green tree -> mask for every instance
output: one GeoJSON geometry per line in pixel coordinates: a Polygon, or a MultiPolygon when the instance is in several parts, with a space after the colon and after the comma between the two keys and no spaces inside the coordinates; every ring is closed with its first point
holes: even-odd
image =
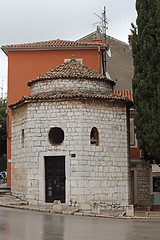
{"type": "Polygon", "coordinates": [[[5,112],[7,108],[7,103],[6,99],[2,99],[1,97],[0,102],[0,171],[3,170],[5,170],[7,166],[5,165],[7,165],[6,160],[6,138],[7,140],[6,131],[6,116],[5,112]]]}
{"type": "Polygon", "coordinates": [[[132,52],[134,64],[133,92],[134,101],[134,105],[137,113],[136,112],[135,122],[137,139],[139,143],[141,149],[144,151],[145,159],[148,159],[152,162],[154,159],[159,165],[160,161],[160,0],[137,0],[136,2],[137,18],[136,22],[137,26],[132,25],[132,34],[131,38],[132,46],[132,52]]]}

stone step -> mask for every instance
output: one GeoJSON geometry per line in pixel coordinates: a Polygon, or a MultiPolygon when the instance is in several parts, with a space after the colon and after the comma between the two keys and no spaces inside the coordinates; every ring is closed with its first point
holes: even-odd
{"type": "Polygon", "coordinates": [[[11,190],[11,188],[9,187],[0,187],[0,191],[3,190],[11,190]]]}
{"type": "Polygon", "coordinates": [[[148,215],[149,218],[160,218],[160,211],[150,211],[148,215]]]}
{"type": "Polygon", "coordinates": [[[4,191],[0,191],[0,196],[2,196],[6,194],[10,194],[10,191],[6,191],[8,190],[4,191]]]}
{"type": "Polygon", "coordinates": [[[148,213],[146,212],[135,212],[134,215],[135,217],[142,218],[140,217],[144,218],[148,217],[148,213]]]}
{"type": "Polygon", "coordinates": [[[11,192],[11,188],[9,187],[0,187],[0,195],[3,195],[11,192]]]}

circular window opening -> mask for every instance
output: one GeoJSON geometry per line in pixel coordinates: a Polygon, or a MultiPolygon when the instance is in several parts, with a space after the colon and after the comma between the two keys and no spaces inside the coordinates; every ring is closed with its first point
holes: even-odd
{"type": "Polygon", "coordinates": [[[49,140],[51,144],[56,145],[61,144],[64,140],[64,132],[61,128],[57,127],[53,127],[55,128],[51,128],[49,132],[49,140]]]}

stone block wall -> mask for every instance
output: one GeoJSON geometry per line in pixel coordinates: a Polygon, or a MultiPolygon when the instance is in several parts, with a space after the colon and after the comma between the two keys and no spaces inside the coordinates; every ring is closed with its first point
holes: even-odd
{"type": "Polygon", "coordinates": [[[32,204],[45,203],[45,179],[44,156],[65,156],[66,188],[66,203],[76,202],[82,206],[82,208],[87,208],[92,202],[101,202],[105,208],[120,207],[124,207],[130,203],[130,185],[129,176],[130,171],[129,167],[127,127],[126,105],[122,103],[96,100],[72,100],[68,101],[40,102],[23,105],[16,109],[12,110],[12,183],[11,188],[13,194],[22,196],[32,204]],[[51,145],[48,139],[48,134],[51,127],[59,127],[63,129],[65,135],[64,142],[60,145],[55,146],[51,145]],[[93,127],[97,127],[99,134],[99,146],[94,146],[90,144],[90,132],[93,127]],[[23,140],[22,137],[22,129],[24,129],[23,140]]]}
{"type": "MultiPolygon", "coordinates": [[[[25,148],[24,141],[22,133],[22,131],[24,128],[26,133],[27,125],[27,114],[26,114],[28,106],[26,105],[21,108],[17,109],[15,113],[14,111],[12,117],[16,120],[12,122],[12,143],[11,147],[12,155],[11,159],[13,160],[11,163],[12,169],[11,167],[12,186],[12,190],[14,194],[19,196],[22,198],[27,195],[28,191],[28,168],[29,164],[27,164],[28,158],[28,154],[26,154],[26,150],[25,148]]],[[[32,166],[32,161],[31,164],[32,166]]]]}
{"type": "Polygon", "coordinates": [[[41,81],[33,83],[32,82],[31,91],[31,95],[39,93],[53,91],[57,92],[62,92],[66,91],[68,92],[73,91],[71,92],[78,91],[84,92],[101,93],[106,94],[112,92],[113,90],[111,84],[107,81],[102,80],[98,80],[90,79],[92,80],[80,79],[55,79],[53,80],[41,81]]]}
{"type": "Polygon", "coordinates": [[[141,161],[141,162],[137,164],[137,205],[142,206],[150,206],[151,204],[152,198],[151,200],[150,185],[150,164],[144,160],[141,161]]]}

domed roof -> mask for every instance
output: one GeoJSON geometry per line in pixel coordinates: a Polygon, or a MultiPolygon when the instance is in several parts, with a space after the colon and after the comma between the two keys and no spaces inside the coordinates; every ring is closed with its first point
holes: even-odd
{"type": "Polygon", "coordinates": [[[116,83],[112,80],[105,77],[107,76],[105,76],[90,68],[89,68],[83,64],[81,64],[75,60],[74,56],[72,56],[72,58],[70,61],[55,67],[51,70],[29,81],[27,85],[31,87],[32,83],[39,81],[57,79],[88,79],[103,80],[109,82],[113,87],[115,84],[116,83]]]}

